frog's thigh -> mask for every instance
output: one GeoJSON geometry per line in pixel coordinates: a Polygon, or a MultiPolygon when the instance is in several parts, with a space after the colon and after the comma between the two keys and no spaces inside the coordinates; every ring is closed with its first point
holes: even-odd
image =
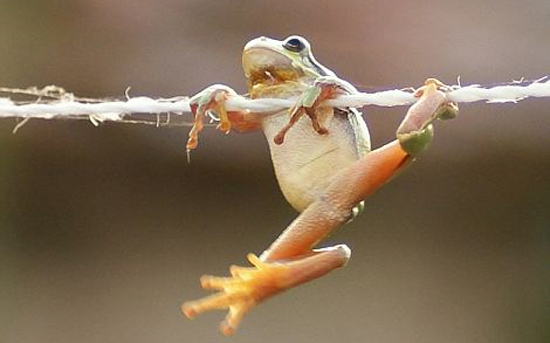
{"type": "Polygon", "coordinates": [[[361,201],[365,199],[388,181],[399,172],[412,160],[412,157],[402,149],[399,141],[395,140],[373,151],[368,153],[349,167],[341,171],[327,189],[325,195],[340,207],[347,208],[351,208],[361,201]]]}

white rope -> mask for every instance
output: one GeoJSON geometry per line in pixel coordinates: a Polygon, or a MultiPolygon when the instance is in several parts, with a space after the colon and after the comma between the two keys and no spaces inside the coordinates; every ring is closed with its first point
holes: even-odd
{"type": "MultiPolygon", "coordinates": [[[[190,112],[189,101],[188,97],[181,97],[169,99],[155,99],[148,97],[139,97],[129,98],[124,101],[105,101],[90,99],[75,99],[71,93],[56,94],[53,100],[43,100],[41,90],[30,91],[1,88],[0,93],[21,93],[38,97],[38,101],[34,103],[19,103],[7,98],[0,98],[0,118],[41,118],[45,119],[89,117],[93,121],[123,121],[124,114],[159,114],[168,113],[181,114],[185,112],[190,112]]],[[[461,103],[483,101],[491,103],[516,102],[529,97],[550,97],[550,81],[546,77],[532,82],[519,81],[504,85],[498,85],[494,87],[483,87],[479,85],[459,86],[451,86],[447,92],[447,96],[450,101],[461,103]]],[[[368,105],[383,106],[387,107],[413,104],[417,100],[413,95],[413,90],[389,90],[372,93],[363,93],[341,96],[335,99],[326,101],[326,105],[338,107],[360,107],[368,105]]],[[[295,104],[296,98],[282,99],[247,99],[238,97],[229,99],[226,103],[226,108],[231,111],[247,109],[256,112],[272,112],[280,109],[289,108],[295,104]]],[[[55,91],[60,90],[64,92],[61,88],[54,87],[55,91]]]]}

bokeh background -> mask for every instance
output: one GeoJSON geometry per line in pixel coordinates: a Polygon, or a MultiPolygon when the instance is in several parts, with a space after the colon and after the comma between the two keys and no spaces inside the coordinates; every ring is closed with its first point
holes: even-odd
{"type": "MultiPolygon", "coordinates": [[[[550,99],[533,99],[514,104],[464,104],[459,119],[437,125],[436,137],[429,151],[409,170],[368,200],[365,213],[324,244],[346,242],[354,251],[348,267],[268,301],[248,315],[236,337],[225,339],[216,330],[223,313],[210,313],[190,322],[179,315],[180,302],[205,295],[197,281],[202,273],[225,274],[230,263],[243,264],[246,252],[261,252],[296,215],[279,192],[262,133],[225,136],[207,129],[189,165],[183,152],[188,129],[115,124],[105,124],[96,129],[89,122],[31,121],[13,136],[14,120],[0,121],[0,341],[12,343],[41,342],[337,342],[550,342],[549,288],[550,174],[550,99]]],[[[340,1],[33,0],[0,2],[0,85],[12,87],[58,85],[85,97],[121,96],[128,85],[132,95],[168,96],[191,95],[210,84],[225,83],[244,93],[245,85],[240,65],[242,47],[249,39],[262,35],[281,38],[298,33],[310,39],[317,59],[365,91],[418,85],[431,75],[452,84],[459,75],[463,84],[504,82],[525,77],[532,80],[550,73],[550,2],[546,0],[434,1],[340,1]]],[[[366,117],[376,146],[390,140],[406,109],[366,108],[366,117]]]]}

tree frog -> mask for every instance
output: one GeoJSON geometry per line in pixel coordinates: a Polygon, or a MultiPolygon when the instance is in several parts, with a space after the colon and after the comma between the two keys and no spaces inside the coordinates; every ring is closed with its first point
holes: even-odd
{"type": "Polygon", "coordinates": [[[234,332],[244,315],[258,303],[278,293],[319,277],[346,264],[350,257],[350,250],[345,244],[322,248],[315,248],[326,236],[352,219],[361,207],[362,201],[400,171],[425,149],[433,135],[432,122],[436,119],[453,118],[458,112],[457,105],[445,99],[445,85],[434,79],[429,79],[414,93],[418,100],[409,110],[397,131],[397,139],[375,150],[371,150],[369,132],[360,112],[354,108],[334,108],[323,105],[324,101],[341,95],[358,93],[357,89],[315,60],[307,40],[299,36],[290,36],[283,41],[262,37],[251,40],[243,49],[242,63],[247,83],[249,98],[282,98],[297,97],[296,105],[289,109],[267,114],[248,111],[227,111],[224,104],[227,99],[241,96],[225,85],[211,85],[190,100],[194,119],[187,146],[188,152],[196,148],[203,120],[214,113],[219,121],[218,129],[226,133],[232,130],[243,132],[262,130],[268,142],[276,176],[284,197],[300,214],[259,257],[253,254],[247,256],[252,267],[230,266],[231,277],[202,276],[201,283],[203,288],[219,292],[205,298],[184,303],[181,308],[184,315],[191,318],[205,311],[216,309],[228,309],[228,314],[220,326],[222,333],[228,335],[234,332]]]}

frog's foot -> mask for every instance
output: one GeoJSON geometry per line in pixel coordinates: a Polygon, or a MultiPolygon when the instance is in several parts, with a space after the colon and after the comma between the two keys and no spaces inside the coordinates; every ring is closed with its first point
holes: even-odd
{"type": "Polygon", "coordinates": [[[290,117],[289,121],[274,138],[275,144],[282,144],[286,134],[303,115],[305,113],[311,120],[313,128],[318,134],[328,134],[327,129],[320,124],[317,114],[317,109],[323,101],[335,98],[339,95],[352,93],[357,91],[352,85],[345,81],[333,76],[320,77],[314,82],[313,86],[302,93],[297,102],[290,110],[290,117]]]}
{"type": "Polygon", "coordinates": [[[247,257],[249,261],[254,267],[247,268],[235,266],[231,266],[230,271],[232,277],[217,277],[206,275],[201,278],[201,286],[205,289],[220,290],[220,292],[204,298],[195,301],[187,302],[182,305],[182,311],[185,316],[192,318],[201,313],[206,311],[218,309],[228,308],[229,311],[225,319],[220,326],[221,331],[226,335],[232,334],[236,329],[239,323],[247,312],[262,300],[270,296],[279,292],[285,288],[284,281],[288,279],[289,269],[283,264],[262,262],[258,257],[250,253],[247,257]]]}
{"type": "Polygon", "coordinates": [[[428,78],[423,86],[416,90],[414,95],[420,99],[408,109],[407,114],[397,130],[397,137],[403,149],[409,154],[414,157],[418,156],[427,146],[433,137],[433,128],[432,124],[436,119],[445,120],[455,118],[458,114],[458,108],[457,104],[447,100],[446,91],[450,88],[434,78],[428,78]]]}
{"type": "Polygon", "coordinates": [[[234,333],[243,317],[247,312],[262,301],[285,290],[319,277],[333,270],[346,264],[350,256],[350,249],[344,245],[338,245],[330,248],[318,249],[306,254],[289,260],[277,262],[265,262],[253,254],[249,254],[247,257],[253,267],[248,268],[233,266],[229,269],[232,277],[224,277],[202,276],[201,281],[202,287],[206,289],[219,290],[220,292],[198,300],[184,303],[182,307],[183,314],[189,318],[193,318],[199,314],[207,311],[227,308],[229,311],[225,319],[220,326],[221,333],[228,335],[234,333]]]}
{"type": "Polygon", "coordinates": [[[225,109],[225,101],[228,97],[237,95],[235,91],[228,86],[216,84],[205,89],[190,99],[190,105],[194,118],[192,127],[189,133],[189,137],[186,146],[188,153],[197,147],[198,143],[198,137],[204,126],[203,120],[213,112],[218,116],[219,123],[217,127],[221,131],[226,133],[230,131],[231,127],[231,123],[225,109]]]}

